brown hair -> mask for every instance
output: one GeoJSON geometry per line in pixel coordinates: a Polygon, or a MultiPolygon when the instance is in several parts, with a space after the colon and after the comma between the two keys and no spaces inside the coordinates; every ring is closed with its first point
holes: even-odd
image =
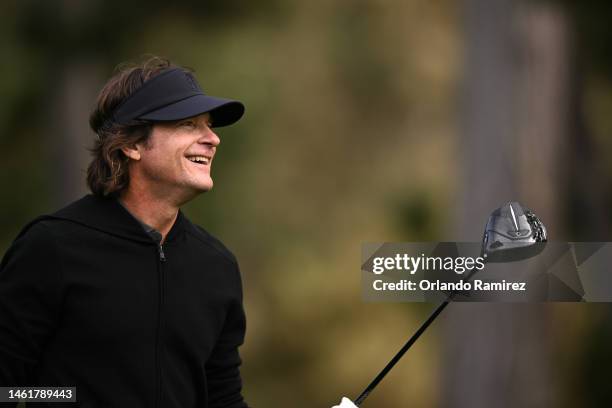
{"type": "Polygon", "coordinates": [[[128,124],[119,124],[114,121],[112,115],[117,106],[149,80],[167,68],[176,67],[169,60],[153,56],[138,64],[129,63],[120,65],[113,76],[106,83],[98,95],[95,108],[90,116],[89,123],[93,131],[99,136],[94,145],[90,150],[93,158],[87,169],[87,185],[94,195],[102,196],[117,195],[129,185],[129,174],[128,167],[129,159],[122,151],[123,147],[133,146],[138,143],[146,143],[152,131],[152,122],[136,120],[128,124]]]}

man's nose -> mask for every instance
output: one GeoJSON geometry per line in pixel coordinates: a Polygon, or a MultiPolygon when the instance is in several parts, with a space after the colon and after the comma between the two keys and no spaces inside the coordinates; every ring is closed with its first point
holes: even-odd
{"type": "Polygon", "coordinates": [[[220,143],[220,139],[219,137],[210,127],[206,126],[202,133],[202,134],[199,140],[199,143],[211,145],[215,147],[219,145],[220,143]]]}

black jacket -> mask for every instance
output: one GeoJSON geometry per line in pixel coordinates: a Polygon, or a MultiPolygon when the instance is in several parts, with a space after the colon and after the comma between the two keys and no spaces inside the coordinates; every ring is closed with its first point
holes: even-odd
{"type": "Polygon", "coordinates": [[[69,406],[92,407],[169,408],[207,407],[246,408],[241,393],[239,345],[243,342],[245,326],[240,275],[236,259],[221,243],[180,214],[162,246],[158,245],[144,230],[137,220],[115,200],[88,195],[52,215],[40,217],[25,227],[5,255],[0,266],[0,386],[76,386],[77,403],[69,406]]]}

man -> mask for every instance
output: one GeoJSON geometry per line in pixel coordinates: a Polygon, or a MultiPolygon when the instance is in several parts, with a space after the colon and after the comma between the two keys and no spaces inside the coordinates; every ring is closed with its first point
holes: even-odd
{"type": "Polygon", "coordinates": [[[220,140],[214,129],[234,123],[242,117],[245,107],[239,102],[205,95],[190,71],[155,57],[139,65],[123,68],[108,81],[100,93],[89,123],[98,136],[86,177],[92,193],[50,215],[40,217],[25,226],[3,258],[0,268],[0,386],[76,386],[76,403],[54,406],[157,408],[211,407],[246,408],[241,392],[239,347],[243,341],[245,329],[240,273],[232,253],[206,231],[190,222],[181,212],[179,207],[212,188],[211,168],[220,140]]]}

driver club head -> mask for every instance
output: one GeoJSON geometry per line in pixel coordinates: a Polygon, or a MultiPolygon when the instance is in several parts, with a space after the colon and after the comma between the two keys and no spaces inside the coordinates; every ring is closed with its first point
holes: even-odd
{"type": "Polygon", "coordinates": [[[489,218],[485,228],[482,246],[482,255],[486,262],[511,262],[526,259],[537,255],[543,250],[547,239],[546,228],[534,213],[517,202],[509,202],[493,211],[489,218]]]}

